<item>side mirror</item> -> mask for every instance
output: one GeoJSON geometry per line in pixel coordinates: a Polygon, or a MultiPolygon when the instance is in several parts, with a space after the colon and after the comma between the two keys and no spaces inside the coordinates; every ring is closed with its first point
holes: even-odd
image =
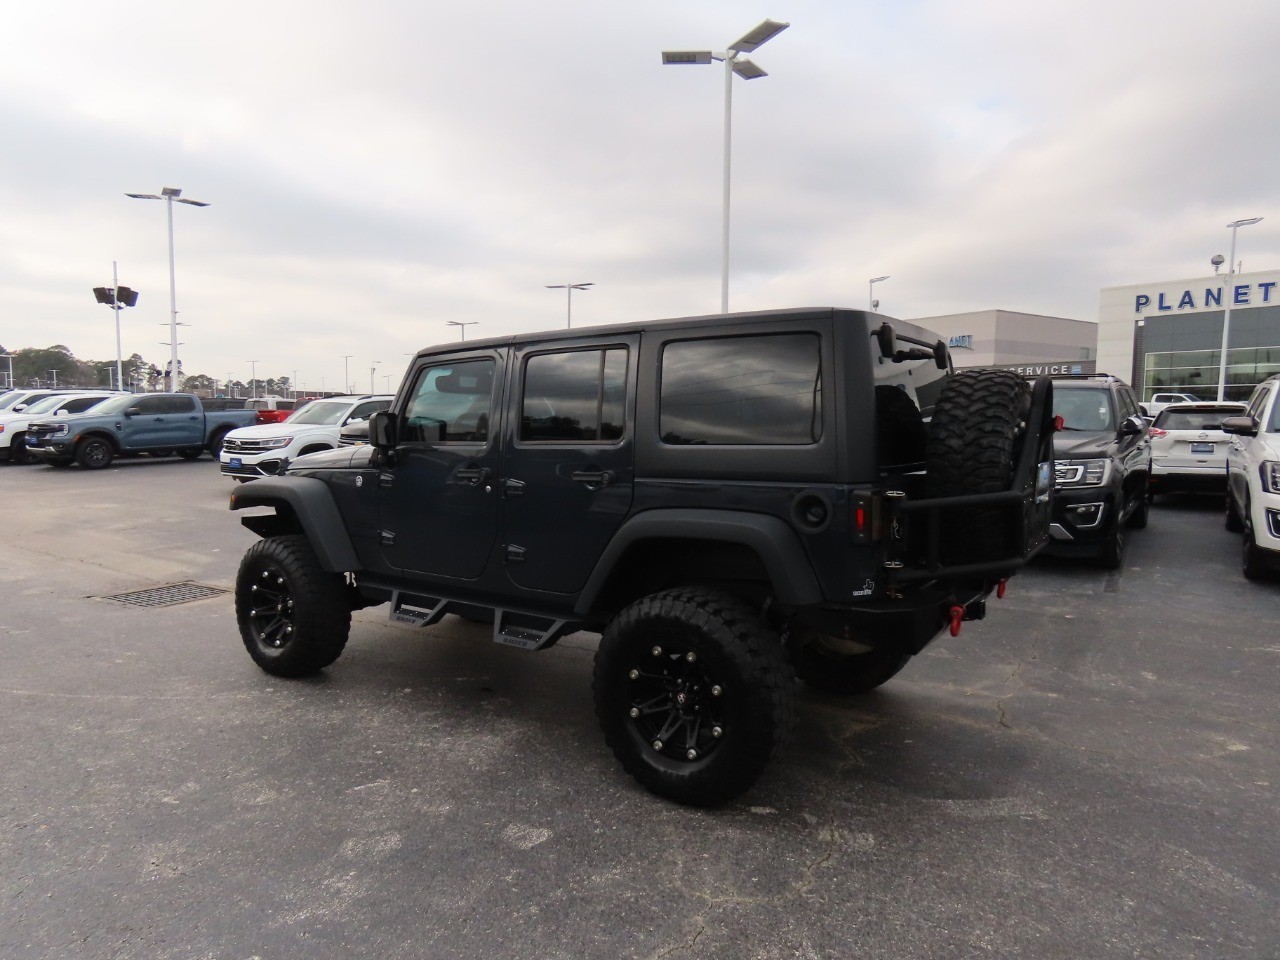
{"type": "Polygon", "coordinates": [[[21,412],[27,409],[28,404],[17,404],[12,408],[12,412],[17,413],[21,412]]]}
{"type": "Polygon", "coordinates": [[[1146,422],[1138,415],[1127,417],[1121,424],[1120,432],[1122,436],[1140,435],[1146,431],[1146,422]]]}
{"type": "Polygon", "coordinates": [[[385,450],[393,450],[397,445],[396,417],[388,410],[375,412],[369,419],[369,437],[371,445],[377,448],[385,450]]]}
{"type": "Polygon", "coordinates": [[[1221,425],[1221,429],[1226,433],[1244,436],[1257,436],[1258,423],[1252,416],[1244,415],[1225,418],[1221,425]]]}

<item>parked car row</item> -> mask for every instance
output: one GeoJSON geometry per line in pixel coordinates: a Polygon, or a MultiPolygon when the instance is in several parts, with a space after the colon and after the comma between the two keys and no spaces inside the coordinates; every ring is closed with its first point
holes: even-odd
{"type": "Polygon", "coordinates": [[[234,430],[227,434],[219,457],[221,473],[241,482],[263,477],[283,474],[297,457],[336,448],[340,445],[342,430],[350,425],[366,423],[371,414],[390,407],[392,395],[333,396],[314,400],[280,423],[255,425],[234,430]]]}

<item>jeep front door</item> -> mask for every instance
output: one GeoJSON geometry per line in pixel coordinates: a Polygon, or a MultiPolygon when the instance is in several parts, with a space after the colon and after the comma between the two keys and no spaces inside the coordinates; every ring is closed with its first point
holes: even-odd
{"type": "Polygon", "coordinates": [[[397,416],[397,443],[392,462],[380,468],[380,537],[385,562],[394,569],[411,573],[473,581],[482,574],[496,538],[498,497],[494,489],[499,462],[497,422],[493,419],[501,396],[503,354],[499,351],[481,351],[424,366],[416,371],[408,405],[397,416]]]}
{"type": "Polygon", "coordinates": [[[503,456],[499,488],[502,495],[502,533],[505,568],[513,584],[528,589],[569,595],[580,590],[630,509],[633,489],[633,432],[629,426],[638,339],[634,336],[580,345],[558,343],[554,349],[532,344],[514,354],[515,384],[510,404],[515,434],[503,456]]]}

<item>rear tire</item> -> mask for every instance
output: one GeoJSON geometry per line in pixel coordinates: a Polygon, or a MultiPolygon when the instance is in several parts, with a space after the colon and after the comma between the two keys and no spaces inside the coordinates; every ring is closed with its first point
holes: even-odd
{"type": "MultiPolygon", "coordinates": [[[[959,372],[949,380],[934,408],[926,453],[926,493],[931,499],[1010,490],[1030,408],[1031,391],[1028,383],[1012,371],[986,370],[959,372]]],[[[964,508],[951,511],[943,518],[941,559],[945,563],[981,562],[1014,553],[1008,514],[1004,510],[987,508],[964,508]]]]}
{"type": "Polygon", "coordinates": [[[214,461],[219,461],[226,435],[230,431],[224,430],[215,434],[211,439],[209,445],[209,451],[212,455],[214,461]]]}
{"type": "Polygon", "coordinates": [[[794,722],[794,674],[777,636],[754,609],[734,597],[711,590],[678,588],[642,598],[622,611],[606,628],[596,655],[592,685],[596,711],[608,745],[627,771],[651,792],[680,803],[707,807],[727,803],[751,787],[785,740],[794,722]]]}
{"type": "Polygon", "coordinates": [[[199,459],[204,452],[202,448],[185,448],[178,451],[181,458],[188,461],[194,461],[199,459]]]}
{"type": "Polygon", "coordinates": [[[282,677],[299,677],[313,674],[334,662],[341,655],[349,635],[351,612],[344,576],[324,570],[305,536],[289,535],[258,540],[245,554],[236,577],[235,602],[237,620],[244,645],[255,662],[266,672],[282,677]]]}

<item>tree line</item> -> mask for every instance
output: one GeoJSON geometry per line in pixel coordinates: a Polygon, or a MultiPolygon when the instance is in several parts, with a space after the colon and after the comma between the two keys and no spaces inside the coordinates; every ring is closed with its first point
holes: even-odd
{"type": "MultiPolygon", "coordinates": [[[[44,348],[0,349],[0,382],[7,388],[81,387],[87,389],[122,389],[134,392],[152,392],[166,389],[167,360],[159,365],[146,361],[138,352],[122,360],[123,386],[116,384],[116,362],[112,360],[80,360],[63,344],[44,348]]],[[[261,378],[248,382],[219,380],[204,374],[185,375],[179,359],[178,389],[209,396],[291,395],[293,386],[289,377],[261,378]]]]}

